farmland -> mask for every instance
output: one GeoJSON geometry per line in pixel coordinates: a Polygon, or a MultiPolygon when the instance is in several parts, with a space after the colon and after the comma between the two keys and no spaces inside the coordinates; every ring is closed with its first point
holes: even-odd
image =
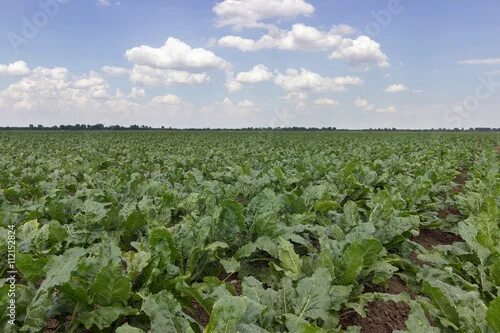
{"type": "Polygon", "coordinates": [[[170,131],[92,132],[13,131],[0,133],[0,253],[7,259],[15,232],[15,282],[8,281],[8,260],[0,262],[1,331],[52,332],[184,332],[231,333],[288,332],[307,333],[338,332],[500,332],[500,252],[498,160],[500,137],[499,133],[312,132],[206,132],[170,131]],[[9,292],[14,284],[16,297],[15,325],[9,324],[9,292]]]}

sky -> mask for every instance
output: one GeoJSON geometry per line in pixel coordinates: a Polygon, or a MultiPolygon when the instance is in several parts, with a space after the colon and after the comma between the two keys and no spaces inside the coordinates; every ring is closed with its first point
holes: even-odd
{"type": "Polygon", "coordinates": [[[351,128],[439,128],[500,127],[500,2],[495,0],[473,1],[439,0],[206,0],[3,0],[0,15],[0,126],[54,125],[69,124],[141,125],[186,128],[222,128],[294,126],[351,128]]]}

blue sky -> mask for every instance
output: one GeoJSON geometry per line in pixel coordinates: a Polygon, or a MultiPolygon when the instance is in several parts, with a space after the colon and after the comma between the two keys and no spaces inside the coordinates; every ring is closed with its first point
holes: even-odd
{"type": "Polygon", "coordinates": [[[500,43],[499,1],[493,1],[337,0],[223,0],[204,1],[113,0],[25,0],[3,2],[0,23],[0,125],[99,123],[129,125],[134,123],[156,126],[193,127],[301,126],[335,126],[341,128],[393,127],[404,128],[500,126],[500,43]]]}

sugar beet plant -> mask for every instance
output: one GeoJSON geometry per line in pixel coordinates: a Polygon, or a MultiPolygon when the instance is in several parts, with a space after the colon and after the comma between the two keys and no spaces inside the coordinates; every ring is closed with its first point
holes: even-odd
{"type": "Polygon", "coordinates": [[[4,332],[182,332],[231,333],[288,332],[307,333],[336,332],[500,332],[500,262],[498,134],[335,133],[209,132],[0,132],[0,253],[7,259],[12,231],[15,230],[15,321],[8,308],[13,281],[7,279],[8,261],[1,261],[0,300],[0,323],[4,332]],[[399,323],[377,317],[377,305],[389,312],[399,308],[399,323]],[[390,289],[396,281],[402,290],[390,289]]]}

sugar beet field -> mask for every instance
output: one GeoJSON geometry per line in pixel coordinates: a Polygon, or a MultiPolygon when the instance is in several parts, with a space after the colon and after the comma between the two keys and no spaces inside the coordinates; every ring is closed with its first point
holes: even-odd
{"type": "Polygon", "coordinates": [[[500,133],[453,133],[365,132],[120,131],[114,132],[0,131],[0,251],[3,259],[0,265],[0,332],[116,332],[120,333],[159,332],[253,333],[276,332],[313,333],[338,332],[467,332],[481,333],[500,332],[500,198],[499,175],[500,133]]]}

